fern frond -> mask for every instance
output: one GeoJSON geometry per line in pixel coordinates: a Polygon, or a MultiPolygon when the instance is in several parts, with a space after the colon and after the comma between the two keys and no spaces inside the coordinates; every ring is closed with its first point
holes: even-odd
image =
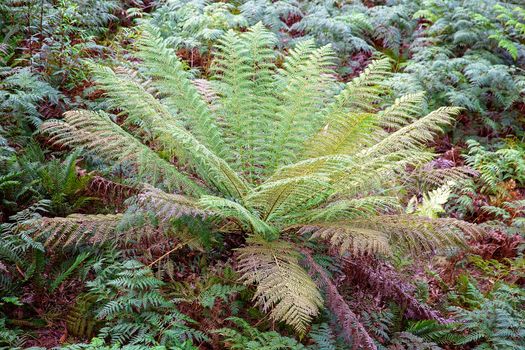
{"type": "Polygon", "coordinates": [[[359,227],[346,223],[336,224],[332,222],[327,224],[322,224],[308,225],[301,228],[299,234],[312,233],[311,239],[315,239],[319,238],[328,241],[333,247],[338,248],[341,255],[350,252],[357,255],[367,252],[371,252],[375,254],[380,254],[389,255],[391,252],[388,234],[381,231],[365,227],[359,227]]]}
{"type": "Polygon", "coordinates": [[[425,104],[425,94],[421,92],[417,93],[407,94],[398,98],[389,106],[380,112],[378,114],[378,124],[383,128],[385,128],[391,131],[397,130],[404,126],[413,122],[423,113],[425,104]]]}
{"type": "Polygon", "coordinates": [[[147,27],[138,43],[138,55],[143,61],[142,65],[146,70],[149,77],[153,78],[152,84],[161,95],[162,102],[169,106],[185,124],[189,126],[197,139],[219,157],[225,157],[225,148],[217,121],[204,100],[201,97],[196,87],[192,84],[189,72],[185,70],[184,66],[174,50],[168,47],[164,41],[155,33],[153,27],[147,27]]]}
{"type": "Polygon", "coordinates": [[[278,234],[276,229],[272,227],[255,215],[254,211],[248,209],[236,202],[223,198],[212,196],[202,196],[198,203],[201,207],[225,219],[232,218],[238,220],[246,231],[259,234],[268,239],[274,239],[278,234]]]}
{"type": "Polygon", "coordinates": [[[312,223],[301,228],[300,233],[313,233],[314,238],[320,237],[329,241],[342,252],[348,249],[357,248],[356,252],[375,251],[382,253],[388,253],[391,245],[399,245],[416,254],[422,251],[430,251],[440,248],[456,246],[463,243],[462,232],[474,235],[479,235],[480,231],[476,226],[459,220],[445,218],[433,219],[408,215],[379,215],[366,218],[359,218],[343,222],[312,223]]]}
{"type": "Polygon", "coordinates": [[[179,124],[173,114],[160,102],[145,90],[143,86],[124,77],[107,68],[94,66],[93,70],[98,83],[107,91],[113,103],[122,109],[131,117],[132,121],[145,124],[147,130],[151,132],[159,141],[164,149],[181,160],[189,162],[200,176],[208,181],[210,185],[236,198],[242,198],[248,188],[247,183],[239,176],[231,168],[225,161],[210,150],[179,124]]]}
{"type": "Polygon", "coordinates": [[[334,220],[351,220],[357,218],[361,218],[401,211],[401,206],[397,197],[379,196],[370,195],[362,198],[339,199],[329,203],[324,207],[311,210],[301,219],[304,222],[313,222],[317,221],[330,222],[334,220]]]}
{"type": "Polygon", "coordinates": [[[292,177],[285,179],[270,182],[266,182],[257,188],[253,190],[249,197],[247,197],[247,201],[255,207],[259,208],[264,220],[273,221],[278,221],[288,214],[293,213],[317,203],[310,203],[310,201],[321,194],[329,188],[328,179],[320,176],[310,176],[304,176],[292,177]]]}
{"type": "Polygon", "coordinates": [[[65,112],[63,121],[49,121],[42,124],[40,131],[50,136],[50,142],[75,148],[85,148],[92,154],[101,158],[111,164],[125,165],[129,162],[137,166],[137,180],[147,182],[155,185],[164,183],[168,189],[174,187],[192,193],[200,193],[204,191],[185,175],[181,173],[172,165],[112,121],[109,115],[102,112],[77,111],[65,112]]]}
{"type": "Polygon", "coordinates": [[[385,78],[390,74],[391,68],[388,59],[382,59],[372,62],[359,76],[348,83],[335,99],[333,103],[326,108],[322,126],[319,131],[312,139],[308,141],[305,147],[307,157],[316,157],[345,152],[339,152],[341,146],[350,141],[361,142],[361,138],[369,134],[375,121],[374,116],[370,114],[378,108],[377,103],[386,90],[385,78]]]}
{"type": "Polygon", "coordinates": [[[238,34],[232,31],[227,32],[219,41],[213,66],[213,70],[221,95],[219,107],[217,111],[218,116],[224,120],[224,130],[226,142],[235,153],[230,156],[230,160],[239,172],[243,172],[250,180],[255,181],[263,174],[271,170],[267,167],[270,154],[269,130],[275,117],[275,110],[279,104],[275,94],[276,84],[274,75],[276,54],[273,49],[276,44],[276,37],[259,23],[244,33],[238,34]]]}
{"type": "Polygon", "coordinates": [[[50,287],[50,291],[52,292],[58,287],[83,263],[91,256],[91,252],[87,251],[88,252],[83,252],[76,256],[72,264],[65,270],[60,272],[56,278],[52,281],[50,287]]]}
{"type": "Polygon", "coordinates": [[[201,217],[204,218],[211,214],[200,208],[197,202],[185,196],[167,193],[153,187],[146,187],[146,189],[137,196],[137,204],[145,210],[150,211],[163,222],[167,222],[185,216],[201,217]]]}
{"type": "Polygon", "coordinates": [[[442,126],[449,125],[454,119],[455,115],[459,114],[462,109],[455,107],[441,107],[425,116],[403,127],[388,135],[380,141],[369,148],[362,151],[361,154],[370,157],[377,155],[404,150],[408,150],[416,148],[421,148],[427,142],[433,140],[436,134],[443,131],[442,126]]]}
{"type": "Polygon", "coordinates": [[[298,44],[290,53],[283,65],[283,69],[279,73],[278,80],[280,87],[278,92],[281,97],[278,115],[278,123],[272,140],[274,147],[272,156],[274,157],[272,169],[295,161],[304,144],[304,140],[312,136],[321,125],[323,116],[321,112],[327,101],[334,84],[333,71],[331,67],[333,63],[333,52],[330,46],[315,48],[313,41],[306,41],[298,44]]]}
{"type": "Polygon", "coordinates": [[[103,242],[108,240],[117,238],[115,230],[122,217],[122,214],[108,215],[92,215],[74,214],[67,217],[43,218],[37,225],[34,237],[36,239],[42,237],[45,241],[45,246],[55,250],[58,246],[63,247],[80,244],[87,242],[93,243],[103,242]]]}
{"type": "Polygon", "coordinates": [[[269,312],[271,317],[278,321],[283,321],[292,326],[299,334],[305,334],[307,326],[316,315],[323,302],[320,294],[315,284],[298,262],[299,257],[291,245],[283,241],[275,241],[269,242],[259,239],[253,238],[246,247],[239,249],[239,271],[245,284],[257,283],[257,287],[254,297],[263,310],[269,312]]]}

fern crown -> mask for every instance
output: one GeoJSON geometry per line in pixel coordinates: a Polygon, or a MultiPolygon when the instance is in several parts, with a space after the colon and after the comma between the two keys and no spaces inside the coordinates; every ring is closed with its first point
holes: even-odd
{"type": "Polygon", "coordinates": [[[241,232],[248,235],[248,245],[239,251],[240,269],[246,283],[257,283],[256,302],[276,319],[285,321],[303,334],[309,322],[317,315],[322,299],[309,275],[300,265],[301,257],[291,240],[298,238],[325,239],[343,253],[352,252],[389,253],[392,243],[399,243],[411,250],[424,250],[457,243],[461,238],[457,229],[463,224],[451,219],[431,219],[419,216],[403,215],[395,186],[398,179],[407,177],[406,167],[416,168],[432,159],[434,154],[424,147],[460,111],[456,107],[443,107],[423,116],[424,96],[420,93],[403,96],[386,106],[388,90],[385,80],[391,73],[388,59],[377,59],[358,77],[346,84],[337,83],[333,69],[334,54],[330,46],[316,47],[312,41],[301,42],[283,59],[275,52],[276,37],[259,24],[242,33],[228,31],[216,45],[210,80],[196,79],[172,49],[150,28],[146,27],[136,53],[142,59],[141,74],[129,70],[92,65],[97,82],[105,90],[112,105],[128,117],[123,125],[116,124],[112,116],[103,112],[75,111],[66,113],[63,120],[45,122],[41,128],[54,142],[80,148],[108,163],[126,166],[131,181],[148,184],[137,199],[144,208],[154,210],[162,220],[171,220],[185,215],[214,216],[224,219],[229,232],[241,232]]]}

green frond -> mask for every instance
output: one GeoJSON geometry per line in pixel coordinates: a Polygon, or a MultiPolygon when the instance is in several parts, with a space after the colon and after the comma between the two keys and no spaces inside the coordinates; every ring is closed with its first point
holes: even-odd
{"type": "Polygon", "coordinates": [[[274,131],[272,143],[274,147],[272,151],[273,161],[272,169],[295,162],[299,154],[303,149],[305,140],[312,136],[322,125],[324,115],[323,110],[334,89],[334,73],[332,69],[334,57],[333,51],[329,45],[316,48],[312,40],[299,43],[288,55],[277,78],[279,86],[280,104],[277,116],[278,122],[274,131]]]}
{"type": "Polygon", "coordinates": [[[275,116],[275,111],[278,101],[275,94],[276,84],[274,75],[276,55],[274,48],[277,43],[275,35],[267,30],[263,25],[257,24],[244,33],[238,34],[229,30],[219,41],[212,68],[221,96],[217,114],[224,122],[224,132],[226,141],[234,153],[230,157],[237,170],[253,181],[257,180],[261,175],[269,170],[266,165],[271,154],[268,134],[275,116]]]}
{"type": "Polygon", "coordinates": [[[399,129],[413,122],[424,112],[425,100],[425,94],[422,92],[404,95],[398,98],[389,106],[382,111],[378,113],[378,125],[391,131],[399,129]]]}
{"type": "Polygon", "coordinates": [[[50,284],[50,292],[53,292],[57,288],[77,270],[87,259],[91,257],[91,252],[85,251],[75,257],[71,264],[66,265],[67,268],[65,268],[61,271],[59,273],[50,284]]]}
{"type": "Polygon", "coordinates": [[[213,284],[211,287],[202,292],[199,296],[199,301],[201,305],[207,308],[211,309],[215,304],[215,300],[221,300],[225,302],[231,301],[231,296],[245,290],[245,286],[239,285],[231,285],[213,284]]]}
{"type": "Polygon", "coordinates": [[[184,216],[202,217],[204,218],[211,214],[200,208],[197,202],[190,198],[182,195],[168,193],[153,187],[146,187],[137,197],[137,204],[143,209],[151,212],[164,223],[184,216]]]}
{"type": "Polygon", "coordinates": [[[431,166],[424,166],[416,169],[414,171],[411,175],[415,180],[419,182],[425,187],[433,188],[442,186],[448,183],[460,183],[476,174],[477,173],[467,166],[462,166],[446,168],[434,168],[431,166]]]}
{"type": "Polygon", "coordinates": [[[385,187],[390,187],[394,181],[399,180],[405,181],[407,175],[406,171],[407,167],[416,167],[427,163],[432,160],[435,156],[433,152],[421,150],[410,150],[376,155],[374,159],[366,156],[355,157],[355,163],[340,171],[332,174],[331,180],[333,184],[332,188],[335,194],[347,196],[354,196],[365,193],[368,193],[374,190],[383,191],[385,187]]]}
{"type": "Polygon", "coordinates": [[[225,160],[218,156],[201,143],[189,132],[183,128],[171,112],[159,101],[146,91],[144,87],[128,78],[121,76],[108,68],[94,66],[93,70],[98,83],[107,91],[112,102],[127,113],[135,123],[142,123],[146,126],[146,130],[152,133],[158,140],[164,150],[178,158],[182,162],[186,161],[193,166],[196,172],[212,186],[224,193],[235,198],[242,198],[248,188],[247,183],[236,173],[230,167],[225,160]]]}
{"type": "Polygon", "coordinates": [[[252,238],[247,246],[239,249],[239,265],[238,269],[241,274],[241,280],[248,285],[253,283],[257,285],[254,297],[265,312],[270,312],[270,316],[277,321],[283,321],[292,326],[300,334],[305,334],[307,326],[316,315],[323,303],[322,298],[315,284],[307,273],[298,263],[299,256],[290,244],[283,241],[276,241],[268,242],[262,239],[252,238]]]}
{"type": "Polygon", "coordinates": [[[74,148],[84,148],[93,155],[101,158],[110,164],[126,165],[130,163],[136,165],[136,180],[154,185],[165,185],[168,190],[173,188],[194,194],[205,192],[184,174],[180,173],[175,167],[112,121],[109,115],[103,112],[71,111],[64,114],[63,121],[48,121],[42,124],[40,131],[50,136],[50,142],[74,148]]]}
{"type": "Polygon", "coordinates": [[[170,48],[166,44],[151,27],[147,27],[138,43],[138,49],[137,56],[143,60],[141,66],[145,68],[147,75],[152,78],[152,86],[156,88],[163,103],[186,125],[191,129],[194,136],[204,145],[218,156],[222,157],[226,156],[221,133],[218,127],[216,118],[200,95],[196,87],[192,84],[191,75],[186,69],[174,50],[170,48]]]}
{"type": "Polygon", "coordinates": [[[261,332],[257,328],[253,327],[247,322],[244,319],[236,317],[229,317],[227,320],[234,323],[240,331],[230,328],[223,328],[212,331],[224,337],[225,346],[229,349],[258,350],[307,350],[306,347],[292,338],[286,337],[274,331],[261,332]]]}
{"type": "Polygon", "coordinates": [[[247,198],[247,202],[259,209],[263,216],[264,221],[278,221],[287,215],[292,214],[298,211],[302,208],[306,208],[316,203],[311,201],[321,195],[329,188],[328,178],[317,176],[308,175],[288,178],[264,183],[255,189],[247,198]]]}
{"type": "Polygon", "coordinates": [[[386,92],[386,79],[391,73],[390,61],[385,58],[373,62],[356,78],[349,82],[330,105],[325,110],[321,127],[317,134],[306,143],[305,150],[306,157],[315,157],[341,153],[345,144],[353,142],[362,142],[362,137],[367,137],[372,132],[377,121],[372,113],[376,111],[378,107],[377,103],[386,92]]]}
{"type": "Polygon", "coordinates": [[[341,220],[349,220],[357,218],[361,218],[401,211],[401,206],[397,197],[379,196],[370,195],[365,197],[359,198],[339,199],[329,203],[324,207],[309,211],[300,219],[304,222],[309,222],[322,221],[327,222],[341,220]]]}
{"type": "Polygon", "coordinates": [[[271,239],[276,238],[277,234],[276,229],[270,226],[265,222],[256,216],[255,212],[246,208],[238,203],[227,199],[213,196],[202,196],[198,203],[201,207],[225,219],[236,219],[246,231],[261,235],[267,239],[271,239]]]}
{"type": "Polygon", "coordinates": [[[335,174],[337,174],[352,166],[356,166],[356,162],[353,157],[345,155],[338,155],[324,156],[302,160],[295,163],[278,168],[272,176],[268,180],[268,182],[286,179],[292,177],[311,176],[309,175],[324,177],[330,177],[335,174]]]}
{"type": "Polygon", "coordinates": [[[373,142],[373,134],[377,127],[377,115],[370,113],[350,113],[341,116],[339,119],[332,119],[312,140],[307,149],[311,151],[309,155],[317,157],[322,156],[326,156],[338,154],[351,154],[360,149],[369,145],[373,142]]]}
{"type": "Polygon", "coordinates": [[[242,200],[249,189],[249,184],[231,168],[225,160],[217,156],[201,144],[186,131],[174,125],[164,125],[157,125],[153,131],[171,137],[167,144],[179,143],[182,148],[187,150],[186,154],[192,154],[192,163],[196,165],[195,167],[198,174],[208,181],[212,185],[225,195],[242,200]]]}
{"type": "Polygon", "coordinates": [[[434,139],[437,134],[443,131],[442,127],[451,124],[456,116],[461,110],[461,108],[453,107],[442,107],[425,116],[399,129],[388,135],[380,141],[367,149],[361,151],[361,155],[369,157],[398,151],[414,149],[421,149],[428,142],[434,139]]]}

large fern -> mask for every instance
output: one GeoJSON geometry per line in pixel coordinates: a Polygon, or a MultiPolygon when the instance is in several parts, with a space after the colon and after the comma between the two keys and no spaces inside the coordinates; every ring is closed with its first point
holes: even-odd
{"type": "Polygon", "coordinates": [[[141,193],[138,203],[146,209],[153,209],[164,221],[186,215],[213,216],[223,221],[222,230],[248,235],[247,246],[239,251],[240,269],[247,284],[257,283],[256,301],[277,320],[284,320],[300,333],[305,333],[308,324],[318,313],[322,300],[315,284],[301,266],[292,240],[326,239],[347,255],[350,251],[388,253],[392,244],[398,244],[415,252],[453,245],[461,241],[461,229],[472,229],[463,222],[402,215],[396,183],[410,175],[405,169],[417,168],[432,159],[433,153],[424,147],[444,126],[451,123],[458,109],[445,107],[420,118],[422,94],[406,96],[388,106],[388,89],[384,82],[390,71],[388,59],[380,59],[371,64],[359,77],[344,86],[336,82],[332,68],[333,51],[329,46],[317,48],[310,41],[297,45],[278,68],[274,36],[259,24],[240,34],[230,31],[224,35],[217,47],[210,78],[203,95],[203,80],[196,82],[172,49],[148,26],[137,47],[144,74],[152,80],[148,85],[137,81],[124,70],[94,66],[93,71],[99,86],[106,91],[108,100],[128,118],[123,126],[118,126],[110,116],[101,112],[76,111],[67,113],[64,120],[45,122],[42,128],[54,142],[80,148],[110,163],[129,163],[138,170],[131,174],[136,181],[145,181],[156,187],[141,193]]]}

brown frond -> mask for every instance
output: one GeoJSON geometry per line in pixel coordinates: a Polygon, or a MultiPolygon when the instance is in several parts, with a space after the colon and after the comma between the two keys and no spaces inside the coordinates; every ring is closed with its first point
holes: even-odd
{"type": "Polygon", "coordinates": [[[374,342],[355,313],[350,308],[333,283],[331,279],[327,274],[322,267],[318,265],[308,251],[304,250],[302,252],[305,257],[304,262],[308,267],[311,274],[325,290],[327,298],[327,305],[330,311],[337,317],[340,326],[344,334],[343,335],[348,344],[353,344],[352,349],[357,349],[361,347],[368,350],[376,350],[377,348],[374,342]]]}
{"type": "Polygon", "coordinates": [[[415,288],[401,278],[391,266],[371,256],[354,257],[345,259],[345,274],[347,278],[347,282],[355,286],[364,287],[368,291],[379,296],[379,298],[387,303],[393,300],[405,310],[406,317],[413,319],[432,319],[442,323],[448,322],[438,312],[427,305],[418,301],[414,296],[415,288]]]}
{"type": "Polygon", "coordinates": [[[329,223],[314,224],[303,226],[299,231],[300,234],[312,233],[311,239],[315,239],[319,238],[328,241],[332,246],[337,248],[342,256],[347,252],[354,254],[372,253],[389,255],[391,253],[388,234],[374,229],[362,227],[355,227],[348,223],[329,223]]]}
{"type": "Polygon", "coordinates": [[[476,225],[459,220],[448,218],[431,219],[419,216],[398,214],[400,215],[380,215],[337,222],[315,223],[303,226],[299,229],[299,233],[313,233],[312,238],[320,238],[326,240],[343,253],[347,251],[354,253],[374,253],[389,254],[391,245],[398,245],[415,254],[425,251],[433,251],[440,248],[448,248],[464,244],[463,233],[477,235],[481,233],[480,228],[476,225]]]}
{"type": "Polygon", "coordinates": [[[101,176],[96,175],[92,177],[90,182],[88,186],[88,191],[92,194],[110,201],[113,203],[120,204],[126,199],[133,196],[138,194],[140,191],[140,187],[131,186],[109,180],[101,176]]]}
{"type": "Polygon", "coordinates": [[[98,243],[110,240],[114,240],[118,237],[115,230],[123,216],[122,214],[106,215],[92,215],[75,214],[65,217],[44,218],[36,225],[34,238],[43,238],[45,241],[45,246],[51,249],[84,243],[98,243]]]}

